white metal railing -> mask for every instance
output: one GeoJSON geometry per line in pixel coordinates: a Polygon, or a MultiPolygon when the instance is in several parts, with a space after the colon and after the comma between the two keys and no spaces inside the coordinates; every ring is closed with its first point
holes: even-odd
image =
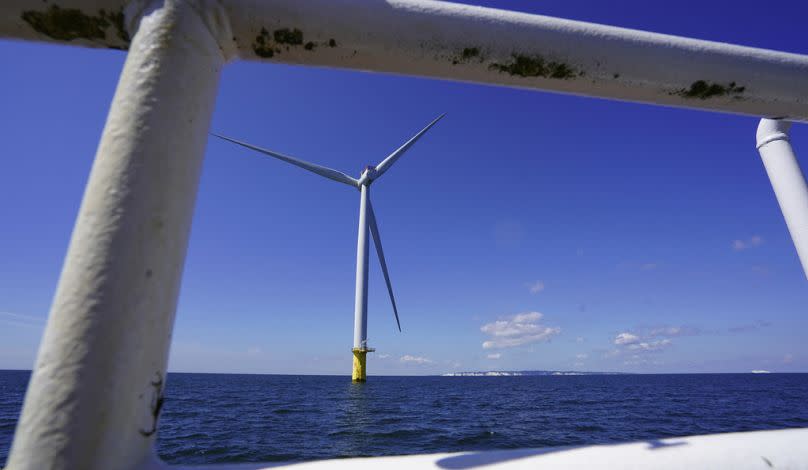
{"type": "MultiPolygon", "coordinates": [[[[804,121],[808,119],[808,57],[800,55],[494,9],[428,0],[185,0],[195,5],[204,24],[232,29],[232,35],[218,39],[227,58],[355,69],[563,92],[617,99],[804,121]]],[[[126,48],[129,43],[121,38],[135,33],[142,9],[150,0],[101,0],[64,0],[39,4],[24,0],[0,1],[0,36],[100,47],[126,48]],[[70,30],[71,14],[79,25],[70,30]]]]}
{"type": "MultiPolygon", "coordinates": [[[[346,68],[450,79],[760,116],[759,149],[804,266],[808,273],[808,191],[787,139],[784,123],[775,120],[808,121],[808,57],[533,15],[426,0],[71,0],[51,2],[7,0],[0,3],[0,37],[128,49],[127,59],[112,104],[80,210],[7,465],[12,469],[143,468],[162,466],[153,451],[155,428],[162,401],[168,350],[201,164],[220,71],[233,58],[346,68]]],[[[614,457],[614,466],[759,467],[763,464],[806,466],[805,430],[695,437],[692,445],[673,446],[644,456],[629,445],[560,452],[542,451],[513,463],[583,466],[614,457]]],[[[446,468],[446,461],[423,456],[400,462],[446,468]]],[[[502,464],[489,455],[467,464],[502,464]]],[[[364,460],[355,465],[377,466],[364,460]]]]}
{"type": "Polygon", "coordinates": [[[756,137],[757,147],[769,177],[805,273],[808,278],[808,187],[789,140],[788,132],[791,126],[791,122],[779,120],[762,119],[758,127],[756,137]]]}

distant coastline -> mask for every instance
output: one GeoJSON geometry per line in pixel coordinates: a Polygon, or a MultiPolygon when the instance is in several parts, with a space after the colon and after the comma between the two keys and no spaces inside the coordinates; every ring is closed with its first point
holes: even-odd
{"type": "Polygon", "coordinates": [[[630,373],[612,372],[582,371],[559,371],[537,370],[529,371],[478,371],[456,372],[445,373],[441,376],[448,377],[469,377],[492,376],[565,376],[588,375],[630,375],[630,373]]]}
{"type": "MultiPolygon", "coordinates": [[[[374,374],[375,377],[462,377],[531,376],[569,376],[612,375],[733,375],[744,374],[779,375],[788,374],[793,375],[808,374],[808,371],[773,371],[758,369],[757,370],[734,372],[615,372],[593,371],[493,371],[471,371],[425,374],[417,375],[374,374]]],[[[347,374],[331,373],[307,374],[276,373],[270,372],[205,372],[168,370],[169,375],[220,375],[298,377],[343,377],[347,374]]],[[[32,369],[0,369],[0,372],[32,373],[32,369]]]]}

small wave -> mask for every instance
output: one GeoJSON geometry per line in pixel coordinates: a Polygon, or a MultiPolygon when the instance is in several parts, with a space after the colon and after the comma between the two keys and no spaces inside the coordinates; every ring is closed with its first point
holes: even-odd
{"type": "Polygon", "coordinates": [[[606,430],[604,427],[596,425],[578,425],[573,429],[577,432],[601,432],[606,430]]]}
{"type": "Polygon", "coordinates": [[[457,439],[457,444],[462,446],[467,445],[473,445],[485,443],[495,438],[496,432],[492,430],[486,430],[488,431],[483,431],[470,435],[463,436],[457,439]]]}

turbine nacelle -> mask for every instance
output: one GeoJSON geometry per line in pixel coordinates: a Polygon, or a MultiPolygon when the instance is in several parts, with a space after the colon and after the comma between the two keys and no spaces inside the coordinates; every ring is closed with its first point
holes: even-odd
{"type": "Polygon", "coordinates": [[[368,164],[362,172],[357,184],[358,188],[361,188],[362,185],[369,185],[379,176],[375,166],[369,165],[368,164]]]}

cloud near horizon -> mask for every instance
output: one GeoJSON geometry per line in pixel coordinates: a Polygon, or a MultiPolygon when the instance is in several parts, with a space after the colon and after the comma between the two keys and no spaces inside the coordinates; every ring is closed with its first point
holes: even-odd
{"type": "Polygon", "coordinates": [[[619,334],[615,337],[614,344],[617,345],[622,345],[633,344],[639,341],[639,337],[638,336],[628,332],[624,332],[619,334]]]}
{"type": "Polygon", "coordinates": [[[497,321],[483,325],[480,330],[492,338],[482,343],[483,349],[494,349],[509,348],[548,340],[560,333],[561,329],[557,327],[548,327],[540,324],[544,314],[537,312],[527,312],[506,317],[497,321]]]}
{"type": "Polygon", "coordinates": [[[647,342],[639,342],[627,345],[626,348],[632,351],[657,351],[665,348],[671,345],[672,343],[670,339],[662,339],[664,340],[659,340],[647,342]]]}
{"type": "Polygon", "coordinates": [[[655,340],[653,341],[643,340],[638,336],[627,332],[618,334],[614,340],[614,344],[626,350],[633,351],[658,351],[672,344],[670,339],[655,340]]]}
{"type": "Polygon", "coordinates": [[[699,328],[691,326],[664,326],[662,327],[652,328],[647,334],[648,337],[670,337],[693,336],[699,335],[704,332],[699,328]]]}
{"type": "Polygon", "coordinates": [[[692,336],[701,334],[701,330],[697,328],[688,326],[663,326],[654,328],[644,328],[639,331],[625,331],[616,335],[613,341],[616,348],[606,353],[605,357],[629,356],[625,359],[624,364],[631,365],[646,364],[650,362],[640,356],[645,353],[659,352],[668,348],[673,345],[672,337],[692,336]]]}
{"type": "Polygon", "coordinates": [[[744,251],[761,245],[764,243],[764,239],[760,235],[755,235],[745,240],[737,239],[732,242],[732,249],[735,251],[744,251]]]}
{"type": "Polygon", "coordinates": [[[545,285],[543,281],[539,280],[536,281],[528,284],[529,290],[531,294],[536,294],[541,292],[545,290],[545,285]]]}
{"type": "Polygon", "coordinates": [[[400,362],[405,363],[415,364],[422,365],[427,364],[431,364],[435,362],[430,359],[425,357],[408,355],[405,355],[400,358],[400,362]]]}

